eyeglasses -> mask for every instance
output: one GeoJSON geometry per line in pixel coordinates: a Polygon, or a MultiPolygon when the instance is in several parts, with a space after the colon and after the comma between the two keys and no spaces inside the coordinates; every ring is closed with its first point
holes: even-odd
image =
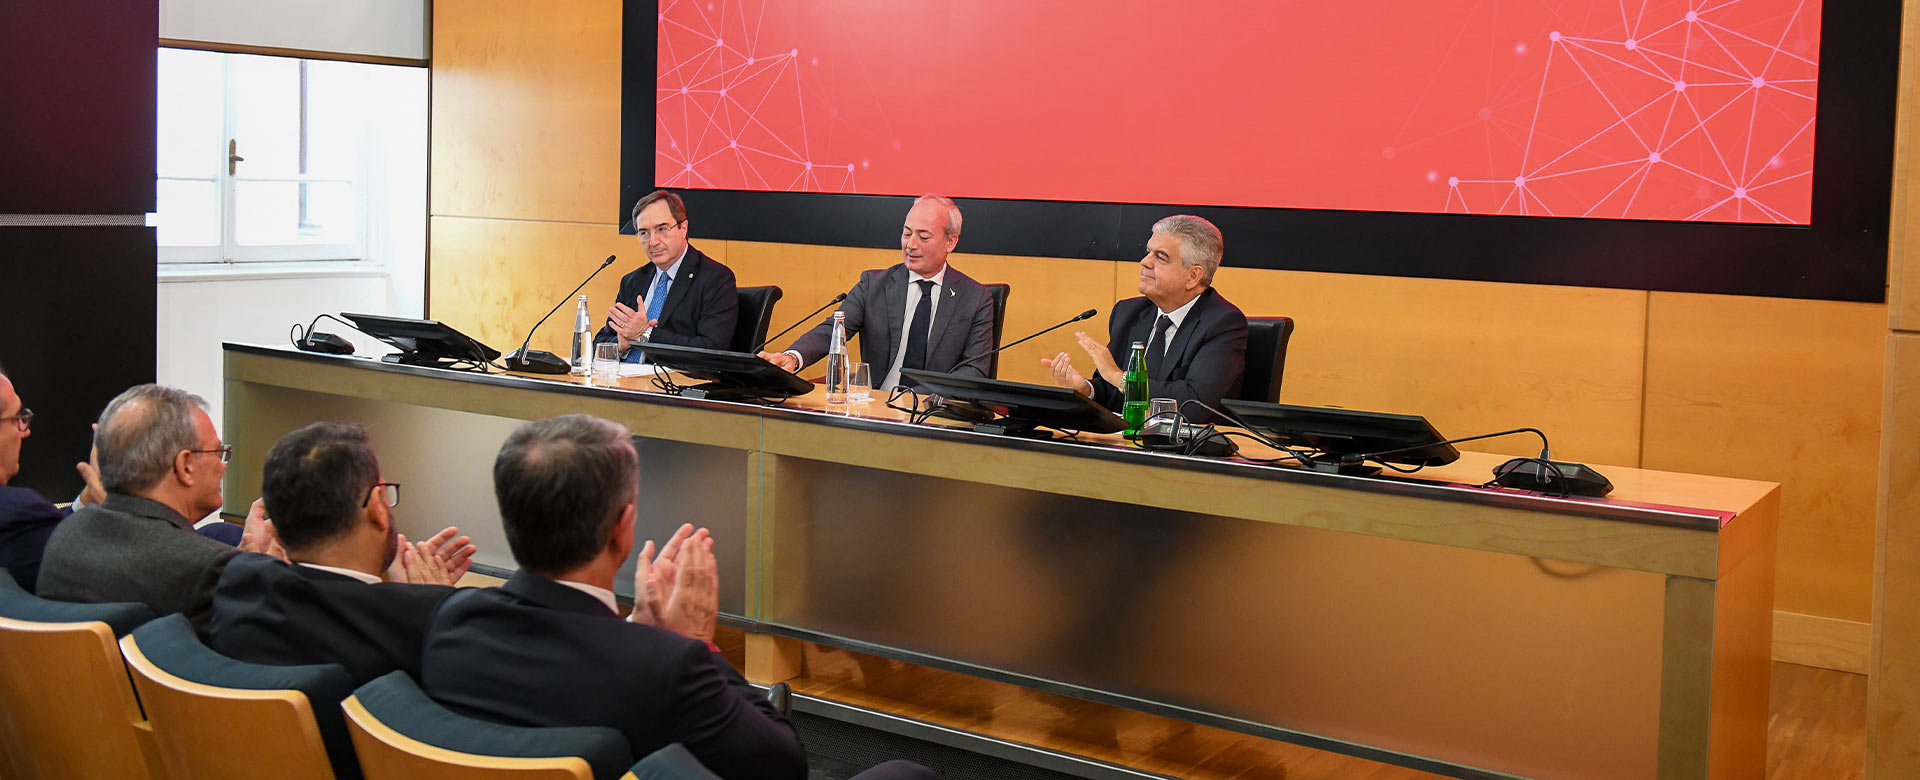
{"type": "Polygon", "coordinates": [[[233,449],[233,445],[227,445],[222,447],[214,449],[191,449],[186,451],[191,453],[202,454],[207,454],[218,453],[220,462],[224,464],[229,463],[233,449]]]}
{"type": "Polygon", "coordinates": [[[371,498],[373,489],[387,487],[385,503],[390,508],[397,507],[400,497],[399,493],[400,483],[392,482],[376,482],[369,490],[361,505],[363,508],[367,506],[371,498]]]}
{"type": "Polygon", "coordinates": [[[663,237],[684,224],[684,220],[671,224],[663,224],[657,225],[650,229],[646,228],[637,228],[635,235],[644,242],[649,241],[653,235],[661,235],[663,237]]]}
{"type": "Polygon", "coordinates": [[[22,408],[18,414],[7,417],[0,417],[0,421],[11,420],[15,421],[20,431],[24,433],[30,430],[31,422],[34,415],[31,409],[22,408]]]}

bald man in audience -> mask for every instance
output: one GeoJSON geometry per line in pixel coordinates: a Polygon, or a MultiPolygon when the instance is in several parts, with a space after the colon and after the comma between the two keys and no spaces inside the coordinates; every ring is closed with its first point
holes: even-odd
{"type": "Polygon", "coordinates": [[[271,526],[285,550],[287,562],[266,555],[244,554],[227,563],[214,593],[210,646],[219,652],[244,661],[278,665],[340,663],[359,685],[396,669],[420,677],[420,651],[428,621],[470,565],[474,547],[451,526],[425,542],[410,544],[398,531],[393,510],[399,503],[399,483],[384,480],[366,431],[358,425],[315,423],[286,435],[270,450],[263,467],[262,494],[271,526]]]}
{"type": "MultiPolygon", "coordinates": [[[[204,639],[210,623],[213,588],[237,549],[193,531],[194,522],[222,508],[221,483],[232,448],[223,445],[201,398],[181,390],[149,383],[129,389],[110,401],[96,425],[95,446],[105,498],[99,505],[87,506],[58,524],[47,543],[38,579],[40,597],[75,602],[139,602],[159,615],[183,613],[204,639]]],[[[264,553],[278,550],[264,522],[264,504],[255,500],[249,513],[243,549],[264,553]]]]}
{"type": "MultiPolygon", "coordinates": [[[[5,568],[22,588],[31,593],[35,592],[40,564],[46,543],[57,524],[73,511],[56,507],[35,490],[8,485],[19,470],[23,440],[30,437],[33,414],[25,405],[4,369],[0,369],[0,568],[5,568]]],[[[77,465],[86,485],[77,502],[97,503],[105,498],[97,477],[90,463],[83,462],[77,465]]]]}

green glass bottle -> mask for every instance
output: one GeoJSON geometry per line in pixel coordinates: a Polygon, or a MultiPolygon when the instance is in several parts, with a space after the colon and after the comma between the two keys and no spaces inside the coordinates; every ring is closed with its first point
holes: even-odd
{"type": "Polygon", "coordinates": [[[1137,436],[1141,428],[1145,425],[1150,405],[1150,394],[1148,382],[1148,371],[1143,342],[1132,342],[1128,363],[1124,375],[1124,391],[1123,418],[1127,426],[1124,435],[1130,437],[1137,436]]]}

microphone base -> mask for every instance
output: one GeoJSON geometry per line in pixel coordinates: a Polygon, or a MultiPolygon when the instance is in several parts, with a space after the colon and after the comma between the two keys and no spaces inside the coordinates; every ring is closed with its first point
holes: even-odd
{"type": "Polygon", "coordinates": [[[504,363],[510,371],[535,374],[557,375],[570,373],[571,367],[569,361],[560,358],[552,353],[541,350],[522,351],[517,350],[504,358],[504,363]]]}

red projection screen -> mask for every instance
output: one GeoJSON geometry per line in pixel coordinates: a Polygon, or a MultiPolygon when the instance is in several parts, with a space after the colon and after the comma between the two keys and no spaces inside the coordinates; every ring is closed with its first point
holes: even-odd
{"type": "MultiPolygon", "coordinates": [[[[908,196],[930,191],[995,204],[988,210],[1030,230],[1065,224],[1074,238],[996,235],[968,250],[1129,259],[1152,217],[1182,209],[1221,219],[1231,264],[1601,286],[1880,300],[1883,284],[1898,11],[1800,0],[1577,0],[1513,3],[1459,0],[1311,3],[1255,0],[629,0],[623,110],[623,202],[660,185],[713,205],[827,215],[873,196],[908,196]]],[[[807,232],[750,227],[754,239],[842,243],[807,232]]]]}

